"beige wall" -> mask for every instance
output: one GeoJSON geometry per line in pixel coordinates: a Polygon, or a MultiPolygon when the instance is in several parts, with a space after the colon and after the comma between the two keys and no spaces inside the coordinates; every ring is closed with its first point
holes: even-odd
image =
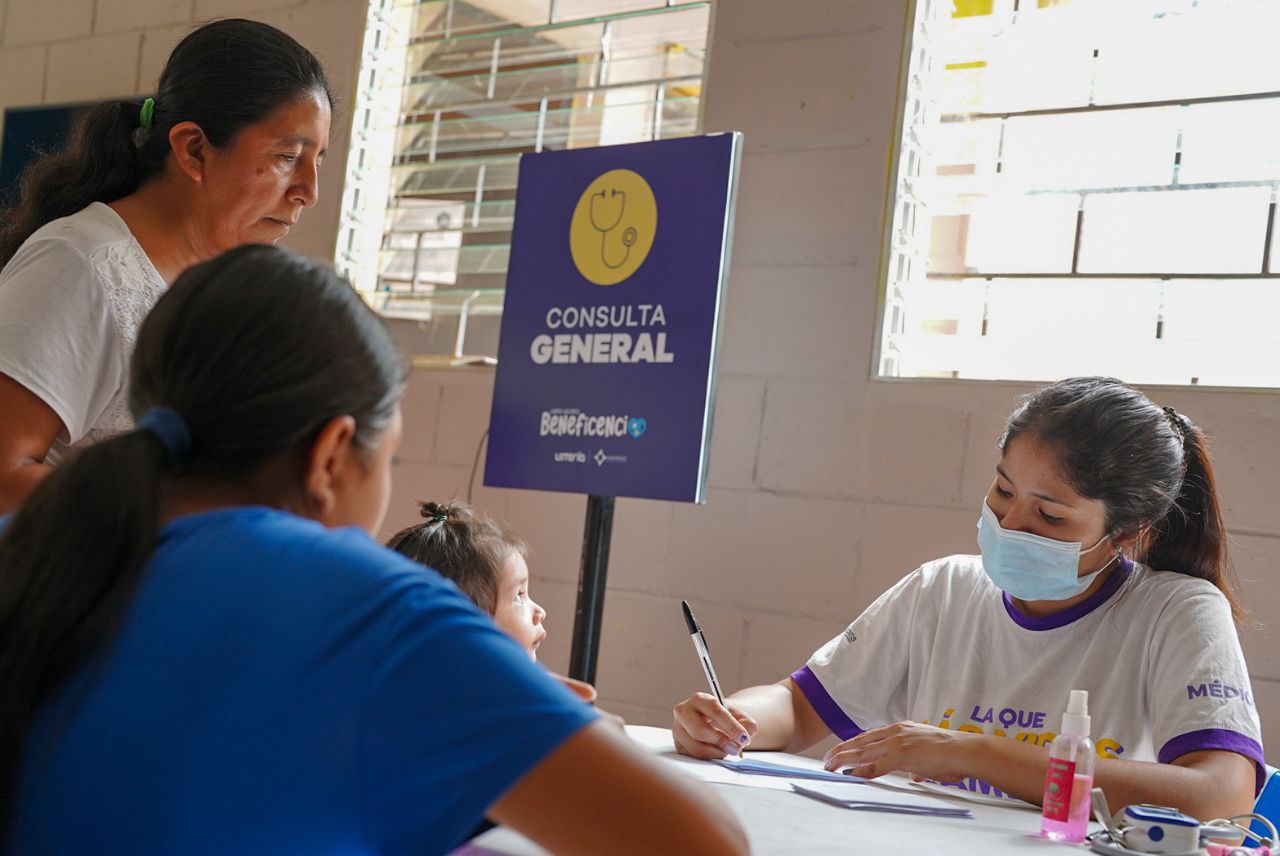
{"type": "MultiPolygon", "coordinates": [[[[636,500],[618,501],[599,683],[606,704],[638,722],[668,723],[670,704],[705,685],[678,615],[680,597],[691,599],[705,627],[724,685],[777,680],[799,665],[891,583],[926,559],[976,549],[974,525],[995,463],[993,442],[1022,384],[871,381],[882,215],[905,15],[901,3],[884,0],[809,0],[781,5],[774,0],[724,0],[717,4],[705,128],[744,131],[746,147],[726,315],[708,504],[700,507],[636,500]]],[[[1280,579],[1270,561],[1280,555],[1280,517],[1272,513],[1280,475],[1280,395],[1152,390],[1154,397],[1189,414],[1216,438],[1216,462],[1248,602],[1264,620],[1280,611],[1280,579]]],[[[408,434],[393,511],[398,525],[412,518],[411,497],[463,495],[491,397],[489,371],[416,373],[406,407],[408,434]]],[[[502,515],[534,544],[535,597],[550,610],[550,634],[543,657],[553,668],[566,666],[585,502],[574,495],[480,489],[475,498],[502,515]]],[[[1268,744],[1280,748],[1280,631],[1272,624],[1245,637],[1268,744]]]]}
{"type": "MultiPolygon", "coordinates": [[[[773,0],[720,0],[716,15],[706,118],[707,130],[742,130],[747,138],[732,272],[728,288],[709,502],[702,507],[634,500],[618,501],[599,682],[605,704],[637,722],[666,723],[670,704],[704,685],[678,614],[680,597],[694,602],[726,687],[777,679],[798,665],[892,582],[927,558],[974,550],[974,523],[994,462],[993,441],[1021,385],[870,381],[882,213],[904,18],[901,3],[884,0],[806,0],[782,5],[773,0]]],[[[193,20],[243,12],[283,26],[322,56],[346,105],[354,79],[363,4],[354,0],[309,3],[219,0],[0,0],[0,107],[141,92],[150,87],[169,48],[193,20]]],[[[1177,390],[1152,392],[1161,401],[1188,413],[1215,436],[1218,469],[1248,601],[1263,620],[1280,611],[1280,583],[1269,561],[1280,552],[1280,517],[1272,512],[1280,468],[1280,398],[1272,395],[1177,390]]],[[[406,434],[388,531],[413,519],[412,498],[465,496],[475,449],[488,420],[492,373],[476,370],[415,372],[405,404],[406,434]]],[[[535,597],[551,611],[544,661],[563,670],[567,661],[584,507],[581,496],[477,488],[475,499],[505,518],[534,544],[535,597]]],[[[1268,743],[1280,747],[1280,636],[1273,623],[1245,638],[1268,743]]],[[[336,232],[338,191],[347,129],[335,131],[334,158],[324,172],[323,200],[291,238],[293,248],[328,258],[336,232]]]]}
{"type": "Polygon", "coordinates": [[[361,0],[93,0],[0,0],[0,109],[152,94],[170,50],[195,24],[219,17],[251,17],[281,27],[307,46],[323,62],[335,89],[336,112],[328,166],[322,171],[320,200],[282,245],[321,258],[332,259],[338,229],[340,194],[366,6],[361,0]]]}

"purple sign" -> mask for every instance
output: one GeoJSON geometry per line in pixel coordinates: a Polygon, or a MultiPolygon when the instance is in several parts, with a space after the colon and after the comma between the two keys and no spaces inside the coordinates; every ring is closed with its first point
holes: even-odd
{"type": "Polygon", "coordinates": [[[486,485],[698,502],[704,502],[721,290],[727,269],[741,135],[728,133],[656,142],[525,155],[521,161],[485,473],[486,485]]]}

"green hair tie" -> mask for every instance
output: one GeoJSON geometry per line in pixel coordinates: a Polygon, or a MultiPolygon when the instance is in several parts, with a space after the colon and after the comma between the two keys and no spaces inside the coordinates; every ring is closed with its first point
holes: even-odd
{"type": "Polygon", "coordinates": [[[140,112],[140,127],[148,132],[152,129],[155,103],[153,98],[149,97],[144,100],[140,112]]]}

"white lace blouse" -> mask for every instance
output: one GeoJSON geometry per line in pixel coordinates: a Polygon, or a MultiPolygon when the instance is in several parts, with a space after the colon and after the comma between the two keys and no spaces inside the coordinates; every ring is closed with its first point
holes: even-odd
{"type": "Polygon", "coordinates": [[[127,407],[127,384],[130,359],[141,323],[167,286],[119,216],[105,204],[93,203],[73,215],[50,222],[27,239],[0,273],[0,371],[33,392],[56,412],[65,427],[46,456],[46,463],[57,464],[72,450],[130,429],[133,423],[127,407]]]}

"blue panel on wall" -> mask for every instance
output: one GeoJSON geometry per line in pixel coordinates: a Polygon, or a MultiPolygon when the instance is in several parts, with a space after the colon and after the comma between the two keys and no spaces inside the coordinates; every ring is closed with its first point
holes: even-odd
{"type": "Polygon", "coordinates": [[[92,104],[78,103],[43,107],[7,108],[4,113],[3,136],[0,140],[0,206],[7,206],[16,201],[16,190],[22,171],[37,152],[57,150],[66,145],[75,122],[92,104]]]}

